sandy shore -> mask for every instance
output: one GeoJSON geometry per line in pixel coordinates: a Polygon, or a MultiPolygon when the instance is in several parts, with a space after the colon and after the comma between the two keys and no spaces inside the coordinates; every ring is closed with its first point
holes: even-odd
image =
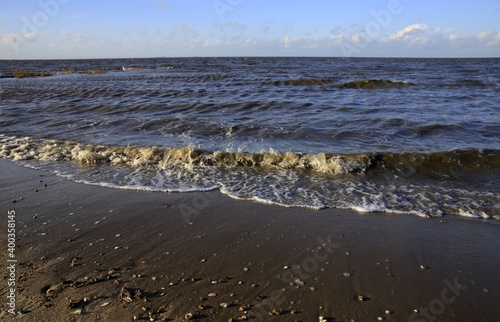
{"type": "Polygon", "coordinates": [[[131,321],[136,320],[182,321],[191,314],[193,320],[208,321],[250,320],[259,321],[317,321],[321,315],[328,321],[495,321],[500,317],[500,246],[500,221],[453,218],[444,220],[382,214],[363,214],[332,209],[318,211],[278,207],[231,199],[217,192],[181,194],[152,193],[120,190],[74,183],[45,172],[23,168],[7,160],[0,160],[0,206],[2,227],[0,233],[2,272],[0,319],[26,321],[131,321]],[[8,213],[15,214],[16,246],[13,252],[16,262],[8,262],[8,213]],[[16,316],[9,314],[8,297],[15,294],[16,316]],[[12,263],[15,271],[15,292],[10,292],[9,277],[12,263]]]}

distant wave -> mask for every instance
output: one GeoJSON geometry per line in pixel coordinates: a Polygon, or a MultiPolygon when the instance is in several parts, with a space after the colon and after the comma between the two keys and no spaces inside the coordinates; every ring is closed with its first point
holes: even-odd
{"type": "MultiPolygon", "coordinates": [[[[447,83],[419,84],[406,81],[398,80],[374,79],[361,79],[338,84],[338,87],[342,89],[379,89],[402,88],[406,88],[414,86],[423,87],[432,87],[434,86],[450,88],[458,88],[467,87],[465,88],[478,87],[480,88],[494,86],[496,85],[485,83],[484,81],[472,79],[459,79],[453,82],[447,83]]],[[[301,78],[297,79],[281,80],[272,81],[271,84],[279,86],[314,86],[335,84],[337,82],[331,79],[315,78],[301,78]]]]}
{"type": "MultiPolygon", "coordinates": [[[[342,88],[355,89],[366,89],[389,88],[398,88],[410,86],[410,83],[405,81],[379,80],[380,79],[363,79],[339,84],[338,87],[342,88]]],[[[280,80],[272,81],[271,84],[281,86],[305,86],[326,85],[333,84],[337,82],[331,79],[317,78],[300,78],[298,79],[280,80]]]]}
{"type": "Polygon", "coordinates": [[[408,81],[393,81],[389,80],[369,79],[365,79],[363,80],[358,80],[345,83],[339,86],[342,88],[355,89],[370,89],[391,88],[400,88],[407,87],[411,85],[408,81]]]}

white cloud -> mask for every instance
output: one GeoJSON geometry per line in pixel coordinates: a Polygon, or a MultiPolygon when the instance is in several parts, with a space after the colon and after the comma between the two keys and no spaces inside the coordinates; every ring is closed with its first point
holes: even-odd
{"type": "Polygon", "coordinates": [[[500,31],[492,31],[490,32],[486,32],[480,33],[477,37],[481,44],[487,47],[500,45],[500,31]]]}
{"type": "Polygon", "coordinates": [[[403,38],[414,35],[423,33],[424,32],[431,28],[427,25],[425,24],[415,23],[417,24],[410,25],[390,36],[389,39],[398,39],[403,38]]]}

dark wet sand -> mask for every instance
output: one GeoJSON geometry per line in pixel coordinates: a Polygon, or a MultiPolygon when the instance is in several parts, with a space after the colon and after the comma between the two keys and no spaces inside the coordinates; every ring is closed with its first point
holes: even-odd
{"type": "MultiPolygon", "coordinates": [[[[7,267],[7,212],[14,210],[16,214],[16,310],[21,312],[12,320],[27,321],[133,321],[135,315],[138,320],[183,321],[186,314],[191,312],[198,321],[225,321],[247,317],[255,321],[317,321],[321,315],[328,321],[375,321],[380,318],[389,321],[494,321],[500,318],[500,221],[448,217],[444,220],[382,214],[358,214],[354,212],[331,209],[319,211],[271,206],[250,202],[233,200],[217,192],[203,193],[173,194],[127,191],[70,182],[45,172],[20,167],[10,161],[0,159],[0,209],[2,226],[0,233],[0,262],[7,267]],[[221,303],[231,304],[226,309],[221,303]]],[[[1,288],[2,300],[0,319],[10,320],[7,303],[9,271],[3,268],[1,288]]]]}

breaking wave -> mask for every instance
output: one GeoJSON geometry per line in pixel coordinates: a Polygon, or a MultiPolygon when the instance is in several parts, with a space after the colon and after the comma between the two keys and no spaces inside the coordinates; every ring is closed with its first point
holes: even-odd
{"type": "Polygon", "coordinates": [[[250,168],[261,170],[300,170],[332,175],[349,174],[360,174],[368,172],[378,173],[388,171],[409,177],[414,176],[438,179],[476,179],[481,175],[500,175],[500,150],[488,150],[484,151],[476,149],[447,151],[428,153],[403,153],[375,152],[346,154],[281,152],[273,150],[254,153],[248,152],[207,151],[191,146],[179,148],[170,148],[155,146],[112,146],[89,144],[59,140],[43,140],[26,137],[22,138],[0,135],[0,156],[17,160],[35,160],[52,162],[59,161],[74,161],[88,165],[108,164],[128,166],[134,168],[154,168],[163,169],[174,166],[221,168],[225,169],[250,168]]]}
{"type": "Polygon", "coordinates": [[[70,141],[37,139],[26,137],[5,136],[0,134],[0,157],[21,161],[25,165],[50,171],[68,179],[83,183],[125,189],[173,192],[204,191],[217,189],[233,198],[258,201],[287,207],[328,208],[352,209],[361,212],[381,212],[417,215],[423,217],[440,217],[444,215],[454,215],[482,219],[493,218],[500,219],[500,203],[499,184],[495,178],[500,177],[500,151],[458,150],[429,153],[364,153],[346,154],[324,153],[313,154],[275,151],[247,152],[207,151],[190,146],[179,148],[170,148],[155,146],[117,146],[88,144],[70,141]]]}

